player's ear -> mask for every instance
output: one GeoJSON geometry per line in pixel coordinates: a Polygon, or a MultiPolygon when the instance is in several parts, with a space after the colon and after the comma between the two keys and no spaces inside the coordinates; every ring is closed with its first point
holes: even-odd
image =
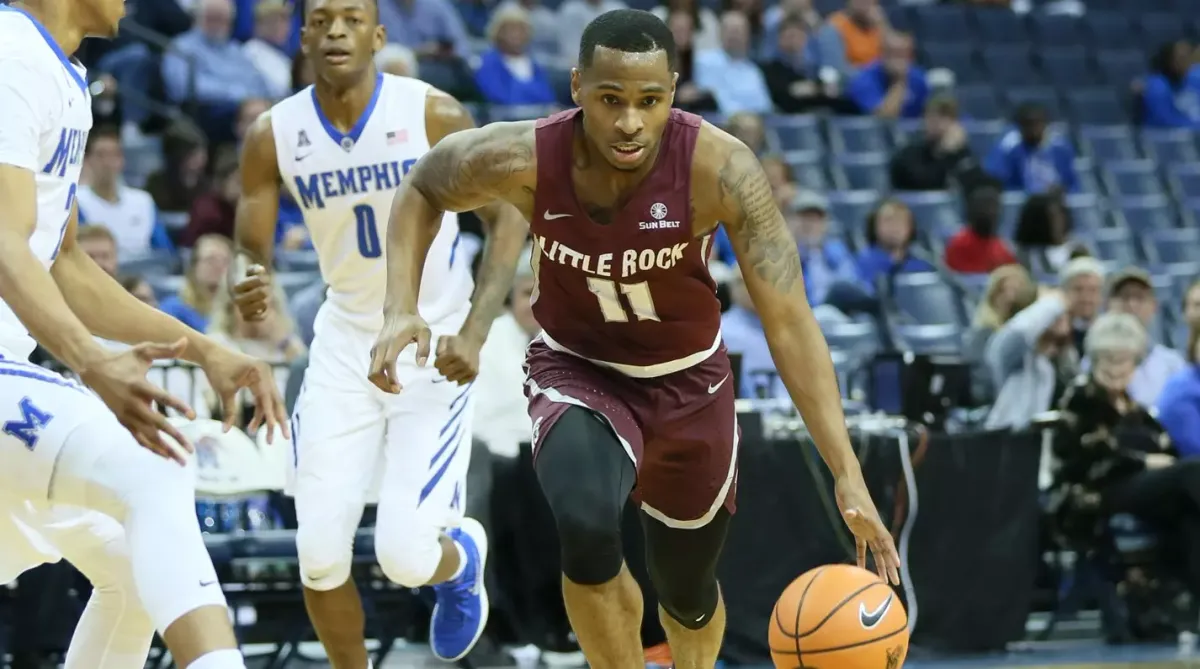
{"type": "Polygon", "coordinates": [[[373,40],[373,53],[377,53],[382,50],[387,43],[387,34],[386,27],[381,24],[376,27],[373,40]]]}
{"type": "Polygon", "coordinates": [[[580,106],[581,92],[580,75],[580,71],[578,67],[574,67],[571,71],[571,79],[570,83],[571,91],[571,97],[574,103],[578,106],[580,106]]]}

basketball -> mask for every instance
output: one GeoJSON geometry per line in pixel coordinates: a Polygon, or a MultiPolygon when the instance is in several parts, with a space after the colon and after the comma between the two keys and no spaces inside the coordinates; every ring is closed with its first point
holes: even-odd
{"type": "Polygon", "coordinates": [[[904,662],[909,640],[907,615],[899,598],[890,586],[873,573],[851,565],[837,564],[819,567],[804,573],[786,588],[773,610],[768,636],[772,659],[776,669],[898,669],[904,662]]]}

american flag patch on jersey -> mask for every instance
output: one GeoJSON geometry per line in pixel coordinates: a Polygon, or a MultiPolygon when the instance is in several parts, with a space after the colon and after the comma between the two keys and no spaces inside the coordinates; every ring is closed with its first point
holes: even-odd
{"type": "Polygon", "coordinates": [[[408,141],[408,135],[407,130],[398,130],[400,131],[386,132],[387,145],[393,145],[405,143],[408,141]]]}

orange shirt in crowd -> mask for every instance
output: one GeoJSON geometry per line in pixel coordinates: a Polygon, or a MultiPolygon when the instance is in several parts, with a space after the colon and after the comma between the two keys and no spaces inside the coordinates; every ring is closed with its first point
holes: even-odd
{"type": "Polygon", "coordinates": [[[981,237],[965,226],[948,240],[945,251],[945,261],[947,266],[956,272],[976,274],[986,274],[1001,266],[1018,262],[1004,240],[998,237],[981,237]]]}
{"type": "Polygon", "coordinates": [[[839,33],[845,46],[847,60],[853,67],[862,67],[880,58],[882,50],[882,31],[876,27],[864,29],[845,14],[839,11],[829,16],[828,21],[839,33]]]}

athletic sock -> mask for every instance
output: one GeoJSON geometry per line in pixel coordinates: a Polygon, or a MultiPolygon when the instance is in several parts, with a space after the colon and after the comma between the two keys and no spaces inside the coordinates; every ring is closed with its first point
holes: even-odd
{"type": "Polygon", "coordinates": [[[197,659],[189,665],[186,669],[246,669],[243,657],[239,651],[235,649],[224,649],[210,652],[197,659]]]}

